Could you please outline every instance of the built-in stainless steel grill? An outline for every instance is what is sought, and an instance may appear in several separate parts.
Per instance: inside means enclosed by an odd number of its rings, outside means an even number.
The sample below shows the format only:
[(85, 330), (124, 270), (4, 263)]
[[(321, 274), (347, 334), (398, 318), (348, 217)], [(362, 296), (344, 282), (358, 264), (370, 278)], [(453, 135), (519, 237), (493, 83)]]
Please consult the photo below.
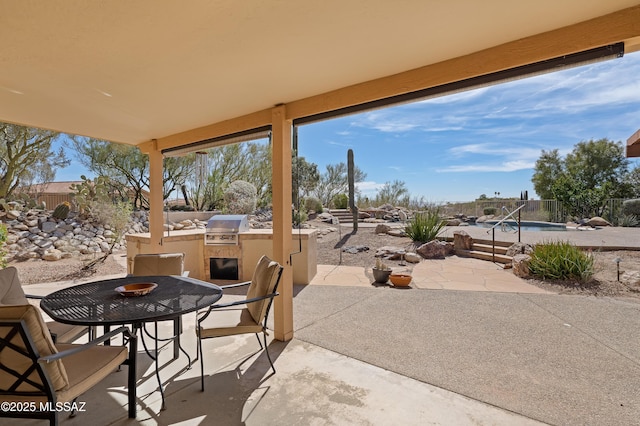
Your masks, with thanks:
[(205, 236), (205, 245), (238, 245), (238, 233), (249, 231), (249, 225), (247, 215), (213, 215), (208, 221)]

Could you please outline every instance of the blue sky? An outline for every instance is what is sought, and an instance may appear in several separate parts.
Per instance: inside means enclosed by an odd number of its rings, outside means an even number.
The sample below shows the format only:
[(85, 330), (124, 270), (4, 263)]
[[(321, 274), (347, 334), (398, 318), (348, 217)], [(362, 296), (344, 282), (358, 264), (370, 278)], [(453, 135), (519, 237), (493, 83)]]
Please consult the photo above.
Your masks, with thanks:
[[(347, 161), (347, 149), (353, 149), (355, 162), (368, 176), (359, 189), (372, 196), (383, 183), (397, 179), (405, 182), (412, 196), (423, 197), (430, 202), (471, 201), (484, 193), (491, 198), (498, 191), (501, 197), (519, 197), (522, 190), (527, 190), (530, 198), (536, 197), (531, 180), (534, 165), (542, 150), (558, 149), (562, 155), (569, 153), (579, 141), (604, 138), (625, 142), (640, 127), (640, 52), (618, 59), (395, 107), (360, 114), (304, 126), (299, 129), (299, 155), (317, 164), (323, 171), (326, 165)], [(635, 159), (631, 166), (639, 164)]]
[[(536, 196), (531, 181), (534, 165), (542, 150), (558, 149), (562, 155), (569, 153), (579, 141), (604, 138), (626, 143), (627, 138), (640, 128), (640, 52), (618, 59), (409, 104), (301, 126), (299, 130), (299, 153), (324, 171), (326, 165), (347, 162), (347, 149), (353, 149), (356, 164), (367, 174), (366, 181), (358, 184), (362, 193), (373, 197), (380, 185), (397, 179), (405, 182), (412, 196), (439, 203), (449, 201), (470, 201), (483, 194), (492, 197), (496, 191), (503, 197), (519, 197), (522, 190), (527, 190), (531, 199)], [(71, 166), (58, 172), (56, 181), (77, 180), (81, 174), (88, 174), (74, 158)], [(632, 160), (632, 167), (640, 164), (637, 160)]]

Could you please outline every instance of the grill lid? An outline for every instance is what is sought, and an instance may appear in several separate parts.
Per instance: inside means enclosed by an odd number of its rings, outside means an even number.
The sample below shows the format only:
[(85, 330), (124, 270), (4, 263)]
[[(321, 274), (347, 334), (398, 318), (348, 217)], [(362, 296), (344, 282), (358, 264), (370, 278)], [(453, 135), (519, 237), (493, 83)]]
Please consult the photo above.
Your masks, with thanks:
[(225, 233), (229, 234), (241, 232), (245, 232), (249, 230), (248, 217), (247, 215), (214, 215), (207, 221), (207, 232), (218, 233)]

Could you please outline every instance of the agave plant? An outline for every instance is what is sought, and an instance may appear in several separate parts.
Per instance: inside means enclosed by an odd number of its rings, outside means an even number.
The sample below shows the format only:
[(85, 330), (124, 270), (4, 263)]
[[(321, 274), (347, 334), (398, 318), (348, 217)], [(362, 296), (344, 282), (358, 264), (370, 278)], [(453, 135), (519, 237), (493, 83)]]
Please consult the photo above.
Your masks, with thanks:
[(438, 208), (432, 209), (416, 214), (405, 227), (405, 232), (414, 242), (425, 243), (436, 239), (437, 235), (446, 224), (444, 219), (442, 219)]
[(529, 265), (530, 272), (534, 275), (546, 279), (568, 280), (573, 279), (583, 282), (587, 282), (593, 276), (594, 270), (594, 258), (592, 254), (582, 251), (574, 245), (567, 241), (557, 241), (553, 242), (545, 242), (535, 245)]

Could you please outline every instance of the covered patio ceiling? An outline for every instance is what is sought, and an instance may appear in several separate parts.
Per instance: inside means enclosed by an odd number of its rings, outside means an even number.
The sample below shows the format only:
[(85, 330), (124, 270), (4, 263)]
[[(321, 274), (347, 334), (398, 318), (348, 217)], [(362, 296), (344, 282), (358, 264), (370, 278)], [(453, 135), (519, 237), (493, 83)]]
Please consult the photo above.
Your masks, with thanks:
[(638, 0), (537, 0), (533, 1), (489, 0), (481, 2), (473, 0), (428, 1), (422, 0), (329, 0), (318, 2), (291, 0), (196, 0), (185, 2), (146, 0), (119, 2), (72, 0), (62, 2), (0, 0), (2, 11), (0, 69), (0, 120), (134, 145), (157, 139), (159, 150), (269, 124), (273, 105), (286, 104), (287, 120), (304, 117), (617, 42), (625, 42), (626, 52), (637, 49), (640, 40), (640, 9)]

